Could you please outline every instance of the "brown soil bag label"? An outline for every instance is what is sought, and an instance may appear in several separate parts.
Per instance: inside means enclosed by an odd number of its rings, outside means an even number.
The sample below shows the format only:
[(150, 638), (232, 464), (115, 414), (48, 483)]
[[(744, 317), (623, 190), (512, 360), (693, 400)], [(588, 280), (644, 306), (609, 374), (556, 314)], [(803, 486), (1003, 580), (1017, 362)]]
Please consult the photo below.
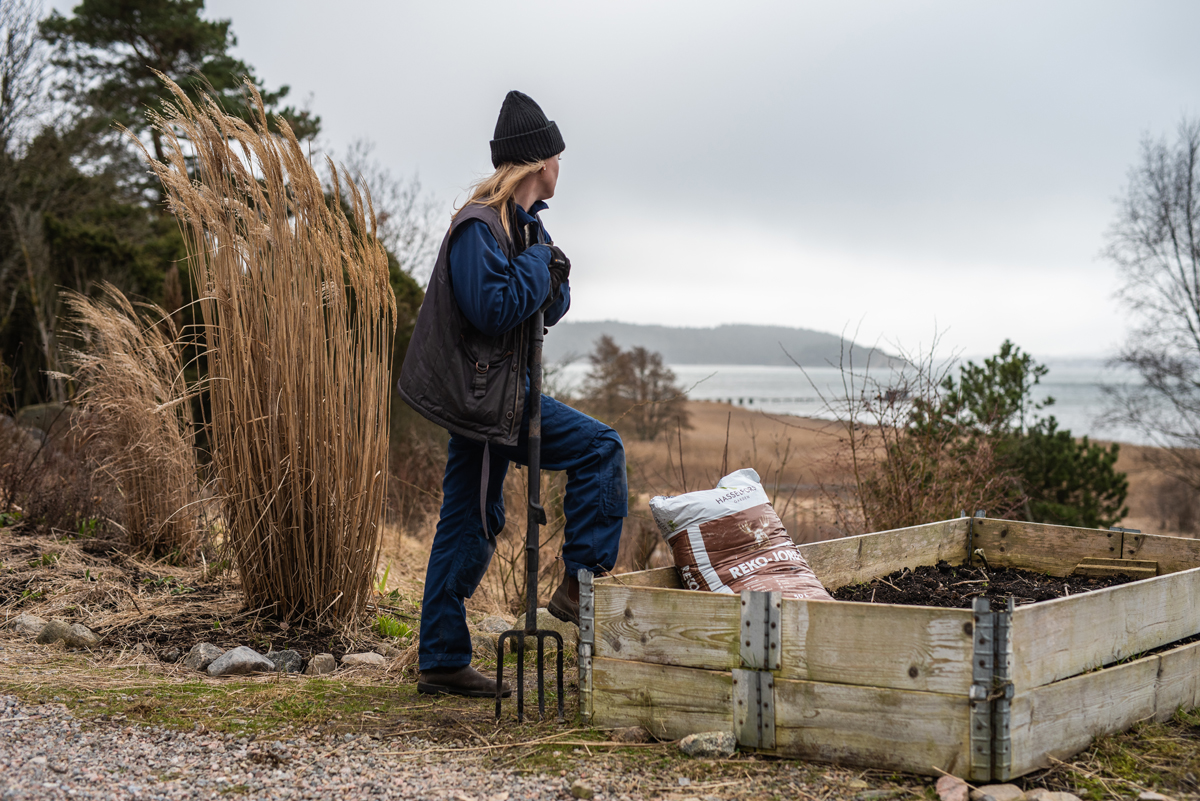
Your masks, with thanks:
[(832, 600), (788, 535), (752, 470), (742, 470), (723, 479), (716, 489), (669, 498), (659, 497), (651, 501), (652, 511), (670, 545), (683, 585), (690, 589), (737, 594), (744, 590), (777, 591), (790, 598)]

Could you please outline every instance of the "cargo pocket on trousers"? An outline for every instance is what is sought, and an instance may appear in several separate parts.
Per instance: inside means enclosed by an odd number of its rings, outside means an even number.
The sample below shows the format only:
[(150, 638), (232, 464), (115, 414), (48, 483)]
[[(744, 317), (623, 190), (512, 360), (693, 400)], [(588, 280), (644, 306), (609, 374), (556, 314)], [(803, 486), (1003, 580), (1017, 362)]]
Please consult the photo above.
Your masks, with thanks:
[(470, 598), (482, 580), (496, 549), (496, 538), (479, 535), (469, 548), (469, 553), (464, 554), (458, 568), (453, 587), (455, 596), (461, 598)]
[(623, 518), (628, 516), (628, 494), (626, 465), (623, 447), (618, 443), (616, 447), (617, 452), (608, 461), (608, 473), (605, 478), (602, 510), (606, 516)]

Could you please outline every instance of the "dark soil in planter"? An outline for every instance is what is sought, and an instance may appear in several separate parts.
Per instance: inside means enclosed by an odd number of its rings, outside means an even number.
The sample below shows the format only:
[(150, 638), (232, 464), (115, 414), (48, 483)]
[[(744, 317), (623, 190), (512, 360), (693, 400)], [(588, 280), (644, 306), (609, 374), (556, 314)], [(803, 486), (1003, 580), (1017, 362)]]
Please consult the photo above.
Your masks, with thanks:
[(914, 570), (904, 569), (864, 584), (845, 586), (831, 593), (839, 600), (951, 608), (971, 608), (974, 599), (982, 595), (992, 599), (994, 609), (1000, 610), (1010, 596), (1020, 605), (1066, 597), (1131, 582), (1135, 579), (1122, 575), (1101, 578), (1081, 576), (1057, 577), (1022, 569), (998, 567), (994, 568), (957, 566), (941, 561), (935, 566), (919, 566)]

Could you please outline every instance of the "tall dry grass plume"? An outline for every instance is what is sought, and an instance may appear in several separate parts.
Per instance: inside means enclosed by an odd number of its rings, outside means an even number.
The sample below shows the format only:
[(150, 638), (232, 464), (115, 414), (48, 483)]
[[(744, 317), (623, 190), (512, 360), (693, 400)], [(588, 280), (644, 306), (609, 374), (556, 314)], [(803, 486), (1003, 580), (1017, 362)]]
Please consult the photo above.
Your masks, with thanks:
[(76, 402), (80, 412), (74, 419), (85, 450), (96, 463), (97, 471), (117, 489), (130, 546), (155, 556), (173, 555), (184, 560), (191, 558), (203, 542), (200, 508), (201, 494), (190, 400), (184, 375), (180, 341), (173, 321), (161, 308), (143, 303), (141, 315), (115, 285), (103, 284), (103, 302), (70, 292), (65, 298), (83, 347), (66, 353), (73, 377), (82, 387)]
[(327, 198), (319, 178), (286, 122), (273, 119), (281, 134), (271, 134), (261, 99), (251, 84), (246, 87), (255, 116), (252, 125), (225, 114), (210, 99), (196, 107), (177, 86), (164, 78), (176, 101), (151, 119), (166, 145), (166, 164), (143, 153), (165, 188), (170, 206), (182, 224), (200, 308), (207, 363), (212, 455), (219, 492), (227, 507), (228, 536), (248, 604), (284, 618), (329, 622), (354, 618), (368, 598), (379, 547), (387, 470), (390, 349), (395, 330), (395, 300), (389, 284), (387, 256), (376, 236), (376, 220), (369, 196), (350, 183), (346, 199), (350, 217), (343, 212), (338, 173), (330, 162), (334, 198)]

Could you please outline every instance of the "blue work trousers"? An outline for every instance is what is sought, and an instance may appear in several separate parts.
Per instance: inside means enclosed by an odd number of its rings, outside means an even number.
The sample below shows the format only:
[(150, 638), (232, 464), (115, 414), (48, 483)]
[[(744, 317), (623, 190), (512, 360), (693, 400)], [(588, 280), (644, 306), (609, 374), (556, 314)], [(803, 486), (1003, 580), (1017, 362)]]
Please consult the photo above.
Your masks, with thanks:
[[(427, 569), (421, 617), (419, 669), (469, 665), (472, 652), (464, 605), (482, 579), (495, 549), (482, 528), (480, 498), (484, 443), (457, 435), (451, 436), (443, 485), (444, 499)], [(543, 395), (541, 465), (544, 470), (566, 471), (564, 566), (570, 575), (582, 567), (594, 572), (612, 570), (616, 560), (623, 520), (629, 510), (624, 450), (619, 436), (612, 428), (556, 400)], [(527, 464), (528, 409), (516, 447), (490, 444), (490, 472), (487, 493), (488, 528), (494, 537), (505, 525), (505, 514), (502, 487), (509, 463)]]

